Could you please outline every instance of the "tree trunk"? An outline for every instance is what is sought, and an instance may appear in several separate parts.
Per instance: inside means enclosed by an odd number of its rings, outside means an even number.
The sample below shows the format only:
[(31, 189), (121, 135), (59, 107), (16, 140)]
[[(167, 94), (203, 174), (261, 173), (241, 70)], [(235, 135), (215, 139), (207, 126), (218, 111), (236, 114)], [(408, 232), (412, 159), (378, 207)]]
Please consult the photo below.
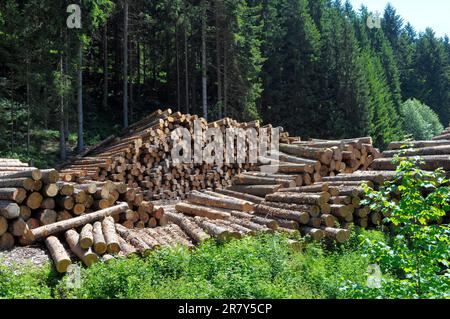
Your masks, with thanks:
[(31, 100), (30, 99), (30, 92), (29, 73), (29, 67), (30, 61), (29, 63), (29, 59), (27, 56), (26, 67), (26, 89), (27, 109), (27, 156), (29, 156), (30, 152), (30, 104)]
[[(60, 92), (60, 107), (59, 111), (60, 123), (60, 138), (59, 136), (60, 144), (60, 157), (61, 161), (65, 161), (66, 159), (66, 148), (65, 127), (64, 106), (64, 92)], [(65, 78), (63, 64), (63, 56), (61, 53), (60, 60), (60, 71), (61, 79), (64, 83), (65, 85)]]
[(220, 21), (222, 12), (221, 11), (221, 5), (220, 0), (216, 0), (216, 54), (217, 76), (217, 95), (218, 95), (217, 99), (217, 103), (219, 114), (219, 118), (223, 118), (223, 112), (222, 89), (222, 83), (221, 62), (221, 50), (220, 41), (221, 43), (220, 34), (221, 36), (220, 27)]
[(129, 125), (128, 116), (128, 0), (124, 0), (124, 19), (123, 24), (124, 22), (123, 45), (123, 125), (126, 129)]
[(71, 261), (69, 256), (65, 249), (57, 237), (51, 236), (51, 237), (46, 238), (45, 243), (54, 261), (56, 270), (60, 273), (64, 273), (67, 272), (67, 268), (71, 265)]
[(107, 35), (108, 37), (107, 26), (108, 22), (105, 22), (105, 24), (103, 28), (103, 36), (102, 40), (103, 44), (103, 100), (102, 102), (103, 110), (106, 111), (108, 110), (108, 76), (109, 78), (108, 71), (108, 42)]
[[(189, 101), (189, 78), (188, 51), (188, 46), (187, 35), (186, 20), (184, 23), (184, 48), (185, 78), (185, 110), (187, 114), (190, 112)], [(185, 8), (185, 21), (187, 18), (186, 5)]]
[(80, 39), (79, 48), (78, 56), (79, 54), (78, 79), (78, 105), (77, 109), (78, 117), (78, 152), (82, 152), (85, 149), (83, 131), (84, 133), (83, 122), (83, 68), (82, 70), (83, 64), (83, 45)]
[(175, 27), (175, 32), (176, 52), (176, 61), (177, 81), (177, 110), (180, 111), (181, 111), (181, 100), (180, 91), (181, 91), (180, 84), (181, 86), (180, 79), (180, 70), (179, 51), (178, 31), (178, 19), (177, 19)]
[(202, 0), (202, 56), (202, 97), (203, 113), (203, 117), (208, 121), (207, 88), (207, 68), (206, 45), (206, 34), (207, 22), (206, 1)]

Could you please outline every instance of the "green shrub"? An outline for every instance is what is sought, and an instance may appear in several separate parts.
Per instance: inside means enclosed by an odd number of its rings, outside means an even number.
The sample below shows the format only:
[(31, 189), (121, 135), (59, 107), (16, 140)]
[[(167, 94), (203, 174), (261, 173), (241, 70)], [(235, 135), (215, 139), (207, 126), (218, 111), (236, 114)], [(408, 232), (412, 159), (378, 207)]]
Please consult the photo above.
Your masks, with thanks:
[(419, 140), (428, 140), (442, 132), (444, 128), (440, 122), (438, 115), (428, 106), (415, 99), (411, 99), (404, 102), (401, 107), (401, 112), (404, 119), (404, 129), (406, 133), (411, 135), (414, 139)]
[(347, 298), (347, 291), (341, 289), (343, 282), (352, 279), (359, 284), (364, 284), (367, 274), (368, 258), (361, 258), (362, 252), (356, 242), (356, 237), (348, 244), (327, 246), (316, 243), (306, 245), (305, 251), (299, 252), (293, 251), (283, 235), (262, 235), (233, 241), (223, 244), (208, 242), (191, 251), (181, 247), (167, 248), (156, 251), (147, 258), (118, 259), (106, 264), (98, 263), (87, 269), (81, 267), (81, 284), (79, 288), (71, 288), (67, 284), (68, 274), (56, 281), (54, 274), (46, 268), (42, 270), (20, 269), (18, 276), (11, 270), (2, 273), (0, 281), (0, 297), (9, 298), (19, 297), (66, 298)]
[(394, 180), (387, 182), (378, 192), (366, 187), (367, 199), (363, 204), (369, 205), (372, 209), (380, 211), (387, 217), (384, 222), (390, 230), (391, 236), (389, 242), (385, 243), (362, 236), (362, 246), (372, 262), (381, 266), (381, 270), (391, 276), (382, 278), (379, 286), (370, 288), (356, 284), (348, 286), (354, 297), (393, 298), (450, 298), (450, 228), (446, 225), (440, 223), (450, 209), (450, 192), (444, 171), (427, 172), (418, 169), (418, 160), (403, 160), (399, 164)]

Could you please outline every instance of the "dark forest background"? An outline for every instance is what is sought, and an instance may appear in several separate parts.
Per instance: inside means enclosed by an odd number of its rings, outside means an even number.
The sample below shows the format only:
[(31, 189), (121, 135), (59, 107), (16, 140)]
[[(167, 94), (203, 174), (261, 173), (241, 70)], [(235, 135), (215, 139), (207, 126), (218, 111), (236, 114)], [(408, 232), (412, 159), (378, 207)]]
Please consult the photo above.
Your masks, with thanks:
[(418, 34), (411, 24), (405, 22), (391, 4), (382, 12), (380, 29), (366, 22), (375, 16), (365, 8), (354, 8), (347, 2), (323, 0), (114, 0), (73, 0), (82, 8), (82, 29), (68, 29), (66, 8), (73, 1), (30, 0), (22, 1), (2, 0), (0, 4), (0, 155), (31, 158), (43, 165), (63, 159), (90, 144), (97, 142), (156, 109), (170, 107), (175, 110), (205, 116), (211, 121), (227, 116), (243, 121), (258, 119), (283, 127), (293, 135), (322, 138), (338, 138), (371, 135), (379, 147), (408, 135), (418, 139), (430, 138), (450, 122), (450, 45), (448, 37), (438, 38), (431, 28)]

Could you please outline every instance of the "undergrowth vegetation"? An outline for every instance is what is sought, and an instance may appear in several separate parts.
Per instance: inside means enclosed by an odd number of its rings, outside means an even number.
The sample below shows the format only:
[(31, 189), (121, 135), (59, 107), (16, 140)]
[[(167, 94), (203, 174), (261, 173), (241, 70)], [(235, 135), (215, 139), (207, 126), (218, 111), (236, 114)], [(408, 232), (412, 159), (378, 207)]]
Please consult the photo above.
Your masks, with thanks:
[[(347, 298), (348, 292), (341, 289), (344, 282), (351, 280), (363, 286), (367, 279), (368, 259), (362, 256), (356, 232), (351, 241), (345, 245), (325, 244), (306, 244), (302, 252), (294, 251), (282, 235), (265, 235), (222, 244), (208, 242), (191, 251), (181, 247), (160, 250), (145, 258), (118, 259), (108, 263), (99, 263), (88, 269), (80, 268), (81, 280), (78, 289), (68, 285), (68, 275), (63, 276), (55, 273), (50, 266), (39, 269), (31, 267), (12, 267), (0, 266), (0, 298)], [(363, 232), (370, 238), (383, 241), (383, 235), (378, 232)]]

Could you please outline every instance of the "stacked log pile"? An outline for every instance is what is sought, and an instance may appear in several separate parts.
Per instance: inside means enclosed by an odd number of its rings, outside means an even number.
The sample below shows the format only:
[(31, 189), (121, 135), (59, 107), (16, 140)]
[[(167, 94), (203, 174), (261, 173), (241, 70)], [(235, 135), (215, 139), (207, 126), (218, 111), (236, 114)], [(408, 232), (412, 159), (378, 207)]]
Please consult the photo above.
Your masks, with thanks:
[(434, 137), (433, 140), (438, 141), (450, 141), (450, 127), (448, 127), (439, 135)]
[(117, 217), (117, 222), (122, 224), (128, 228), (137, 228), (154, 227), (165, 223), (163, 211), (144, 199), (143, 193), (128, 187), (122, 183), (90, 181), (85, 180), (83, 184), (79, 184), (59, 181), (59, 173), (54, 169), (40, 170), (16, 160), (0, 159), (0, 249), (9, 249), (19, 243), (25, 245), (29, 242), (22, 237), (26, 231), (47, 225), (81, 216), (114, 206), (117, 202), (126, 202), (129, 208)]
[(281, 144), (280, 151), (286, 153), (299, 156), (312, 160), (319, 161), (321, 165), (317, 167), (312, 177), (314, 182), (320, 182), (322, 177), (333, 176), (342, 173), (352, 173), (361, 170), (367, 170), (374, 160), (381, 156), (380, 151), (373, 146), (372, 138), (368, 137), (338, 140), (325, 140), (313, 139), (306, 141), (295, 140), (290, 144)]
[(280, 137), (280, 151), (269, 151), (268, 157), (260, 157), (258, 167), (251, 171), (243, 172), (233, 178), (233, 186), (226, 188), (231, 191), (245, 193), (256, 196), (264, 197), (268, 194), (272, 194), (284, 188), (307, 186), (320, 182), (326, 177), (332, 177), (342, 173), (352, 173), (359, 170), (365, 171), (375, 159), (381, 156), (380, 151), (372, 146), (372, 139), (368, 137), (334, 141), (319, 140), (301, 141), (300, 138), (291, 137), (286, 133), (282, 133)]
[(406, 158), (411, 158), (420, 157), (423, 163), (420, 164), (420, 168), (424, 170), (433, 171), (439, 168), (442, 168), (446, 171), (450, 171), (450, 140), (438, 139), (439, 140), (427, 141), (414, 141), (394, 142), (389, 145), (387, 151), (383, 152), (383, 157), (374, 161), (370, 168), (376, 171), (385, 171), (389, 170), (393, 171), (396, 169), (396, 165), (393, 160), (396, 155)]
[[(87, 179), (102, 181), (122, 182), (133, 188), (139, 188), (145, 190), (145, 199), (150, 200), (185, 198), (185, 194), (193, 190), (199, 190), (209, 188), (222, 188), (231, 184), (231, 178), (251, 166), (247, 164), (222, 164), (218, 165), (202, 164), (174, 164), (172, 157), (173, 140), (170, 134), (179, 128), (186, 128), (192, 135), (194, 131), (194, 121), (198, 120), (202, 129), (213, 128), (220, 128), (223, 132), (228, 128), (251, 128), (260, 129), (259, 122), (239, 123), (231, 119), (226, 118), (216, 122), (208, 123), (204, 119), (188, 114), (174, 113), (169, 109), (165, 111), (157, 111), (123, 131), (119, 138), (111, 137), (89, 149), (80, 156), (65, 164), (60, 171), (63, 178), (67, 181), (77, 180), (81, 182)], [(240, 151), (236, 149), (236, 154)]]
[[(288, 197), (290, 193), (278, 193), (267, 195), (265, 200), (256, 197), (252, 202), (250, 195), (235, 197), (233, 192), (205, 190), (201, 192), (193, 192), (187, 196), (187, 202), (175, 205), (175, 211), (165, 213), (170, 223), (175, 223), (189, 235), (194, 242), (200, 242), (212, 237), (220, 241), (225, 241), (235, 238), (269, 232), (282, 232), (294, 235), (308, 235), (315, 240), (321, 240), (325, 235), (339, 242), (343, 242), (349, 239), (349, 231), (345, 229), (335, 229), (337, 219), (331, 213), (339, 214), (350, 209), (344, 205), (328, 205), (328, 214), (321, 214), (321, 206), (325, 206), (331, 198), (326, 192), (322, 191), (317, 195), (313, 193), (305, 195), (305, 202), (309, 203), (298, 204), (282, 199)], [(327, 189), (327, 184), (319, 186), (320, 190)], [(293, 246), (299, 245), (296, 241), (291, 241)], [(312, 191), (311, 187), (304, 187), (308, 189)]]
[(108, 261), (117, 257), (127, 257), (131, 255), (139, 255), (146, 256), (152, 251), (161, 247), (181, 245), (192, 248), (194, 243), (178, 226), (173, 224), (157, 228), (130, 229), (116, 222), (120, 215), (130, 208), (124, 203), (90, 214), (44, 226), (29, 231), (24, 235), (30, 243), (39, 240), (44, 240), (58, 272), (64, 273), (74, 260), (78, 259), (88, 267), (99, 261)]

